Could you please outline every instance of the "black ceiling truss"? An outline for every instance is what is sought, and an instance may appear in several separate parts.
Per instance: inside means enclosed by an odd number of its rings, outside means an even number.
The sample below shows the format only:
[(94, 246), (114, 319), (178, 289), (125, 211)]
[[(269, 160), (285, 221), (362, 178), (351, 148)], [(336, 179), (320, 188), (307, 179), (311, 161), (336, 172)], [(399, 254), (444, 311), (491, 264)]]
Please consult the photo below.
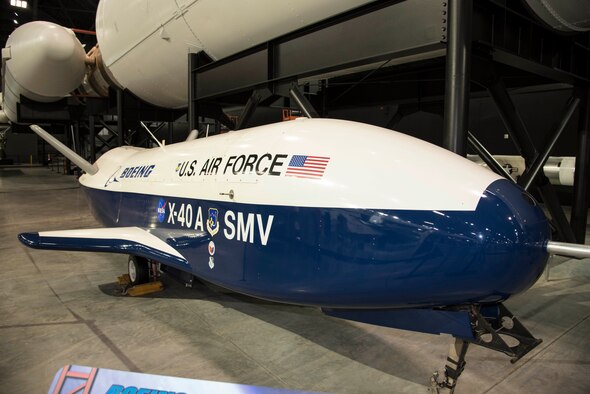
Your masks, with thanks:
[[(320, 81), (321, 90), (307, 99), (323, 114), (341, 108), (389, 104), (397, 104), (397, 109), (387, 124), (392, 127), (408, 115), (421, 110), (445, 116), (444, 146), (463, 155), (468, 144), (469, 98), (483, 95), (492, 97), (500, 115), (517, 148), (532, 169), (539, 167), (551, 150), (553, 144), (549, 143), (542, 147), (536, 146), (509, 93), (510, 89), (564, 82), (575, 89), (576, 94), (566, 107), (557, 131), (561, 131), (577, 110), (582, 120), (579, 127), (586, 128), (589, 122), (587, 98), (590, 75), (590, 34), (564, 35), (549, 30), (528, 13), (520, 2), (504, 0), (474, 1), (449, 0), (431, 8), (419, 0), (387, 1), (361, 8), (308, 28), (292, 33), (217, 62), (192, 62), (190, 66), (189, 111), (196, 122), (201, 104), (246, 105), (238, 126), (244, 126), (257, 106), (278, 97), (288, 97), (284, 85)], [(570, 225), (560, 205), (554, 188), (542, 172), (529, 172), (523, 180), (536, 186), (549, 211), (558, 237), (569, 242), (583, 241), (585, 235), (588, 192), (588, 131), (581, 130), (579, 138), (574, 203)], [(470, 145), (485, 149), (472, 133)], [(434, 26), (432, 36), (424, 35), (423, 26)], [(410, 24), (399, 24), (400, 14)], [(349, 37), (342, 37), (342, 32), (355, 32)]]

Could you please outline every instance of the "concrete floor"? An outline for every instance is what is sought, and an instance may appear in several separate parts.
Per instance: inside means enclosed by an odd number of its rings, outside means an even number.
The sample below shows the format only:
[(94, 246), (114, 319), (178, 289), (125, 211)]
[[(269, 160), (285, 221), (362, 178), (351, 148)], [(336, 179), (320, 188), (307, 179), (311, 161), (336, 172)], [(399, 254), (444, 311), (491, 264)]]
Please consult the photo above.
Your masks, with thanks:
[[(323, 316), (317, 309), (273, 304), (230, 293), (214, 291), (203, 285), (189, 290), (170, 278), (165, 278), (166, 290), (158, 294), (139, 298), (117, 296), (114, 283), (115, 277), (126, 271), (126, 256), (109, 254), (39, 251), (25, 248), (15, 239), (18, 232), (89, 227), (97, 226), (73, 177), (55, 174), (44, 168), (0, 170), (0, 251), (2, 258), (2, 279), (0, 283), (0, 392), (23, 393), (45, 393), (56, 371), (66, 363), (200, 379), (335, 393), (427, 392), (428, 380), (432, 372), (443, 367), (452, 337), (421, 334), (345, 321)], [(476, 347), (469, 348), (466, 367), (455, 393), (587, 393), (590, 388), (590, 260), (566, 260), (557, 258), (552, 261), (549, 281), (544, 277), (529, 291), (508, 301), (507, 305), (543, 343), (513, 366), (503, 354)]]

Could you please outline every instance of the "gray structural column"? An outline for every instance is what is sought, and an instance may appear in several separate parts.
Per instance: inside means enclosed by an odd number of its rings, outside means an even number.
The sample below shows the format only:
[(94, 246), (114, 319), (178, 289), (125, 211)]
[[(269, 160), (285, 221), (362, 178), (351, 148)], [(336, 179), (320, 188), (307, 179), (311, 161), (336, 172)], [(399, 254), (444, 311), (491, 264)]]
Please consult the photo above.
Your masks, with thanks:
[(253, 115), (261, 100), (261, 96), (260, 96), (258, 91), (254, 91), (248, 100), (240, 116), (236, 125), (236, 130), (244, 129), (249, 121)]
[(586, 231), (589, 202), (590, 176), (590, 85), (585, 88), (583, 103), (580, 107), (580, 118), (578, 138), (578, 153), (576, 158), (576, 162), (574, 178), (574, 196), (571, 215), (571, 226), (578, 243), (584, 243)]
[(167, 137), (166, 144), (172, 144), (173, 142), (173, 129), (174, 123), (173, 121), (169, 121), (168, 123), (167, 121)]
[(566, 107), (564, 115), (555, 131), (550, 137), (549, 141), (546, 143), (545, 147), (537, 156), (530, 166), (527, 166), (526, 171), (519, 180), (519, 184), (526, 190), (528, 191), (538, 175), (542, 170), (555, 144), (565, 129), (571, 118), (574, 112), (578, 107), (580, 100), (579, 98), (573, 97)]
[(493, 171), (511, 181), (514, 181), (510, 175), (506, 170), (481, 143), (471, 132), (468, 132), (468, 142), (471, 147), (486, 164)]
[(118, 132), (117, 139), (117, 146), (124, 146), (125, 121), (124, 116), (124, 106), (123, 102), (124, 98), (124, 94), (121, 89), (117, 89), (117, 134)]
[(82, 156), (83, 155), (81, 142), (80, 137), (79, 123), (74, 121), (73, 125), (74, 139), (73, 143), (74, 141), (73, 147), (76, 153)]
[(472, 0), (448, 0), (448, 19), (447, 26), (448, 32), (446, 62), (445, 106), (444, 119), (443, 147), (465, 157), (469, 114), (469, 108), (471, 49), (471, 32), (473, 4)]
[(307, 118), (318, 118), (319, 115), (312, 105), (297, 85), (293, 84), (289, 91), (290, 95), (294, 100), (300, 108)]
[(189, 53), (188, 56), (188, 109), (187, 118), (189, 126), (189, 130), (198, 130), (198, 105), (196, 100), (196, 96), (197, 82), (195, 71), (199, 64), (198, 59), (198, 53)]
[(95, 116), (90, 114), (89, 119), (89, 139), (90, 157), (90, 161), (91, 163), (95, 163), (96, 159), (96, 138), (95, 127), (96, 129), (95, 122)]
[(490, 83), (486, 86), (499, 112), (501, 118), (512, 140), (520, 154), (525, 160), (528, 167), (536, 157), (538, 152), (533, 141), (528, 132), (526, 127), (507, 90), (502, 79), (498, 75), (494, 74)]
[[(519, 152), (524, 157), (527, 168), (531, 166), (539, 153), (536, 147), (505, 86), (501, 78), (493, 71), (491, 80), (487, 82), (486, 86), (495, 103), (497, 108), (506, 128)], [(567, 242), (574, 242), (574, 235), (566, 216), (560, 204), (555, 190), (542, 171), (534, 181), (549, 212), (560, 239)]]

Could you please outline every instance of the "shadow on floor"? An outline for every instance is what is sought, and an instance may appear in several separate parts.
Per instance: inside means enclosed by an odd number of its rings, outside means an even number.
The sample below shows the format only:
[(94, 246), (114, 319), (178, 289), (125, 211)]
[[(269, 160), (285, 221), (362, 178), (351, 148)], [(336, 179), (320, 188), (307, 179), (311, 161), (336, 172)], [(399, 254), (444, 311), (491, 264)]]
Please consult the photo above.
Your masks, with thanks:
[[(428, 384), (428, 378), (433, 371), (416, 362), (414, 357), (406, 350), (382, 339), (355, 323), (326, 316), (318, 308), (283, 304), (250, 297), (209, 284), (198, 282), (191, 288), (165, 274), (161, 279), (165, 286), (164, 291), (138, 297), (153, 299), (194, 299), (205, 300), (217, 303), (226, 308), (232, 308), (237, 311), (275, 326), (287, 330), (324, 348), (372, 368), (402, 379), (423, 385)], [(123, 297), (121, 287), (115, 283), (99, 284), (99, 288), (104, 294)], [(424, 348), (424, 344), (434, 337), (427, 334), (419, 334), (425, 339), (415, 344), (416, 349)], [(408, 341), (415, 340), (417, 334), (391, 329), (394, 335), (405, 336), (413, 336)], [(404, 362), (390, 362), (393, 353)]]

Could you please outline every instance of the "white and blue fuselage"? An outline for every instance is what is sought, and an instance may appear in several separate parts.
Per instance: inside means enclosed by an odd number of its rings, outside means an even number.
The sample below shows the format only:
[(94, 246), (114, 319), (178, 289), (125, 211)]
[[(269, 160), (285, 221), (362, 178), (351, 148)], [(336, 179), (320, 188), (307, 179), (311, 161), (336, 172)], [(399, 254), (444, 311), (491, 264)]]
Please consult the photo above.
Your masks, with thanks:
[(152, 258), (213, 283), (252, 296), (283, 302), (337, 308), (404, 308), (496, 303), (530, 287), (543, 271), (548, 257), (546, 244), (550, 237), (548, 222), (533, 198), (513, 183), (461, 157), (436, 146), (396, 132), (359, 123), (326, 119), (301, 119), (150, 149), (126, 147), (111, 150), (97, 161), (99, 172), (79, 178), (93, 213), (109, 230), (95, 231), (39, 233), (39, 239), (30, 238), (29, 246), (50, 248), (52, 240), (62, 248), (86, 250), (84, 240), (92, 238), (93, 250), (124, 251)]

